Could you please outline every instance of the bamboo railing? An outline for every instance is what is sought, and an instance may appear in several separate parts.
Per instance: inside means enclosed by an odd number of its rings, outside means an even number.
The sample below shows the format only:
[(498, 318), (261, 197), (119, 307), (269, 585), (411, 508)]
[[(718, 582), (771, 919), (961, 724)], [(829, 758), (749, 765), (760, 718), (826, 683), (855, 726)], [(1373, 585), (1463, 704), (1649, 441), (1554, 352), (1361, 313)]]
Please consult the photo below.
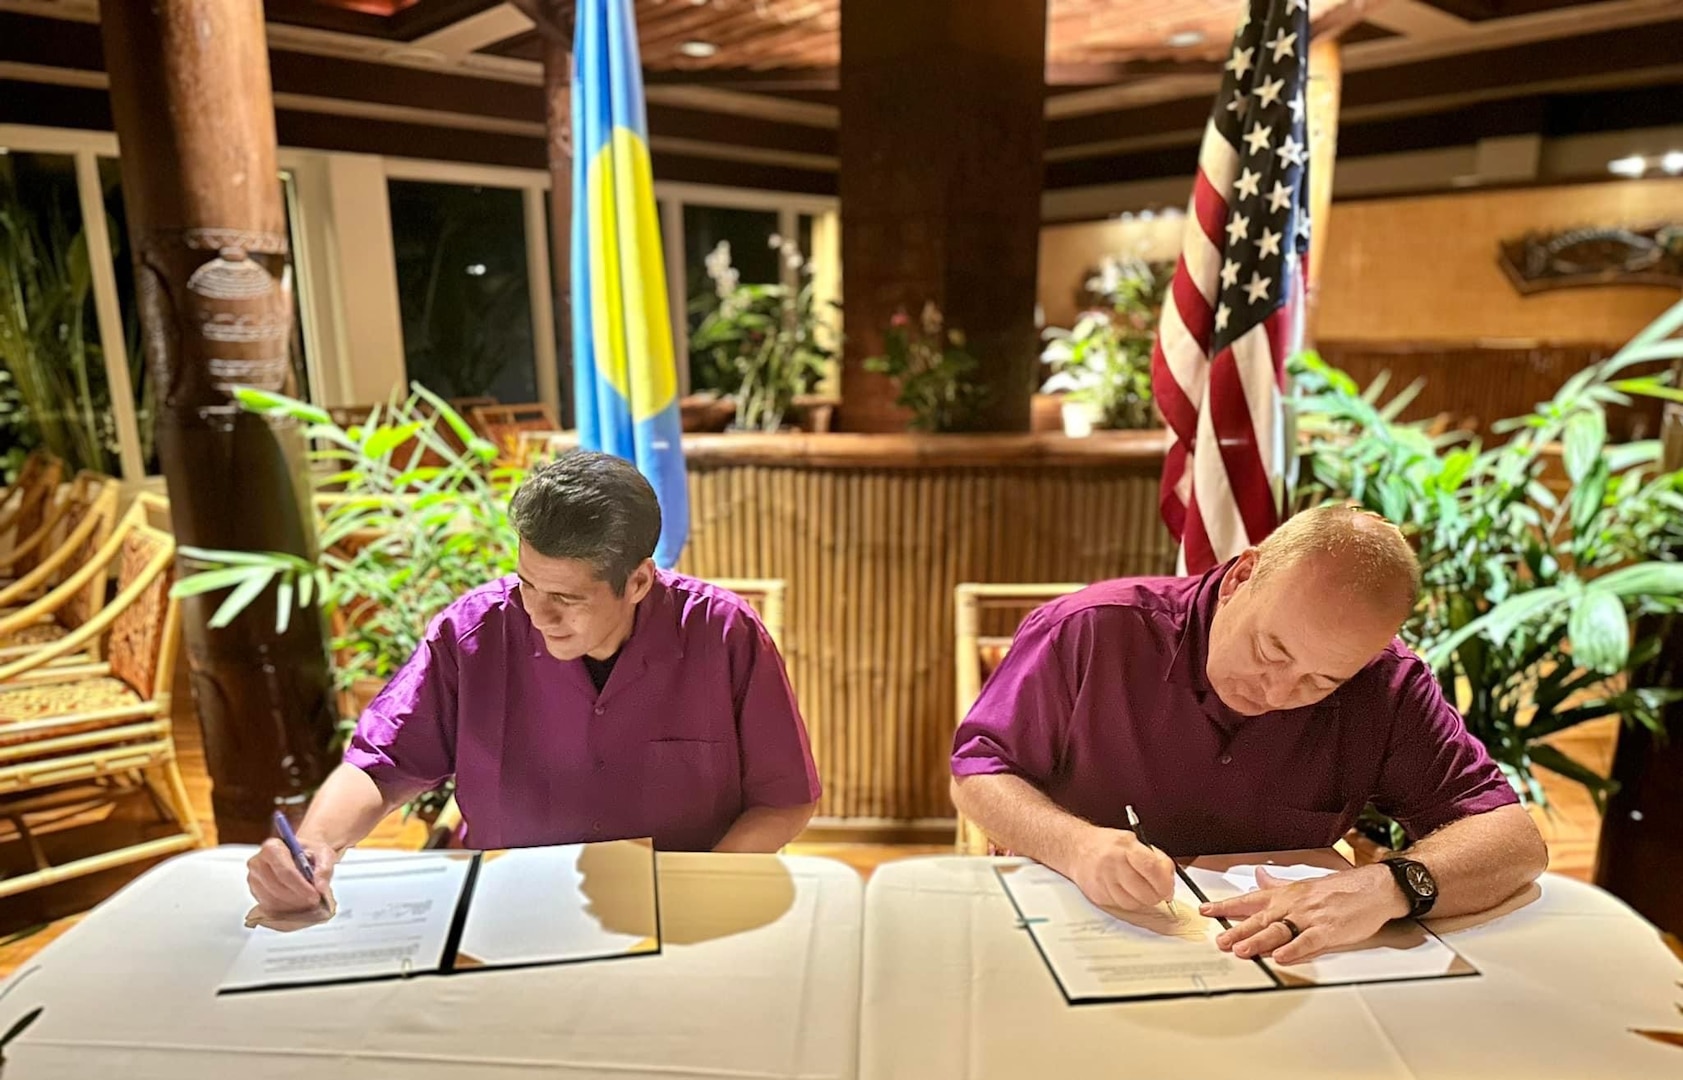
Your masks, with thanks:
[(686, 435), (691, 492), (691, 536), (681, 569), (704, 578), (782, 578), (788, 587), (782, 648), (808, 724), (825, 789), (818, 814), (865, 824), (952, 821), (947, 779), (955, 712), (953, 590), (960, 582), (1090, 581), (1113, 576), (1172, 572), (1173, 548), (1156, 511), (1163, 433), (1138, 431), (1071, 441), (1059, 435), (937, 436), (889, 435)]

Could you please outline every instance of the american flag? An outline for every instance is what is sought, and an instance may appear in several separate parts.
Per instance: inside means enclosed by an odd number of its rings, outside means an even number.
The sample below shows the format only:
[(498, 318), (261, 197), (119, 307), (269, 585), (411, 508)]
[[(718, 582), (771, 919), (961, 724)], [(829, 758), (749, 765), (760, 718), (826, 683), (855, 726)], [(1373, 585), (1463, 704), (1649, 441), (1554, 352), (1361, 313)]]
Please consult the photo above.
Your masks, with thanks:
[(1278, 524), (1287, 459), (1283, 399), (1286, 359), (1301, 346), (1305, 263), (1309, 245), (1308, 144), (1305, 100), (1309, 27), (1306, 0), (1248, 0), (1204, 138), (1179, 261), (1162, 316), (1151, 369), (1154, 395), (1174, 438), (1165, 460), (1159, 501), (1164, 521), (1180, 545), (1179, 572), (1201, 573), (1264, 538)]

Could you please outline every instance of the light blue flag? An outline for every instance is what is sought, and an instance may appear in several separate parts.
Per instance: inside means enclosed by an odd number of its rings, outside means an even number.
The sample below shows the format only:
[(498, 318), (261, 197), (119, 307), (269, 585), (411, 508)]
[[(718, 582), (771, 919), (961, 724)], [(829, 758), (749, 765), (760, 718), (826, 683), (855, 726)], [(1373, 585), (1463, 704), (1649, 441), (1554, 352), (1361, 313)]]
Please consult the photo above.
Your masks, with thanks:
[(572, 90), (574, 145), (574, 208), (571, 275), (576, 414), (581, 445), (633, 461), (657, 493), (664, 521), (655, 560), (663, 569), (675, 566), (689, 533), (689, 511), (668, 297), (649, 150), (638, 44), (631, 0), (579, 0), (576, 11), (575, 72)]

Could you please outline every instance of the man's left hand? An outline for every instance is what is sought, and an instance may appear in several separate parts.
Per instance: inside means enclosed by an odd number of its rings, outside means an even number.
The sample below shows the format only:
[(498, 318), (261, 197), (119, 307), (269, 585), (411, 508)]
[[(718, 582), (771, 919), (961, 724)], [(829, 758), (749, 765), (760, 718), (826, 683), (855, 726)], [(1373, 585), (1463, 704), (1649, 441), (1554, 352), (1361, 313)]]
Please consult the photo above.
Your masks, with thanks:
[[(1199, 907), (1203, 915), (1228, 918), (1234, 925), (1216, 938), (1219, 947), (1245, 959), (1268, 955), (1280, 965), (1307, 961), (1323, 953), (1368, 939), (1388, 921), (1407, 915), (1409, 907), (1386, 866), (1371, 865), (1305, 881), (1290, 882), (1277, 879), (1258, 867), (1256, 891)], [(1298, 929), (1296, 937), (1285, 920)]]

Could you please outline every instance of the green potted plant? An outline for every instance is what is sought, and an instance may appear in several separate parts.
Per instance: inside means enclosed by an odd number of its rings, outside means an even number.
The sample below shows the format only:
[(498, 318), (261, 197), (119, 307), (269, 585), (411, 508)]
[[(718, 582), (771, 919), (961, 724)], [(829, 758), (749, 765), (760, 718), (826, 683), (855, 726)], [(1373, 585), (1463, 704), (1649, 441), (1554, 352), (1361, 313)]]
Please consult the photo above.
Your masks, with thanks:
[(1151, 362), (1159, 314), (1173, 269), (1140, 260), (1105, 258), (1099, 274), (1088, 280), (1085, 288), (1098, 302), (1082, 315), (1073, 329), (1049, 328), (1045, 333), (1047, 344), (1041, 358), (1054, 370), (1040, 392), (1064, 395), (1062, 410), (1065, 432), (1072, 437), (1085, 437), (1094, 429), (1138, 429), (1159, 426), (1152, 403)]
[[(344, 718), (340, 735), (347, 738), (359, 712), (418, 648), (432, 617), (463, 593), (515, 569), (518, 539), (507, 518), (508, 499), (523, 477), (521, 469), (493, 467), (498, 451), (437, 396), (416, 383), (409, 398), (375, 411), (365, 424), (341, 429), (323, 409), (276, 394), (246, 389), (235, 393), (241, 406), (257, 413), (286, 416), (302, 424), (315, 449), (311, 451), (318, 493), (320, 556), (313, 561), (286, 554), (181, 548), (184, 574), (173, 590), (178, 597), (223, 590), (229, 593), (212, 616), (211, 627), (225, 626), (269, 587), (278, 590), (277, 631), (283, 630), (298, 608), (317, 602), (330, 621), (334, 676)], [(449, 786), (420, 798), (410, 809), (434, 816), (449, 797)], [(440, 435), (440, 423), (448, 425), (465, 450)]]
[[(1630, 377), (1630, 368), (1683, 355), (1683, 341), (1668, 340), (1683, 323), (1681, 303), (1612, 357), (1577, 374), (1536, 411), (1498, 425), (1508, 441), (1490, 448), (1460, 433), (1439, 437), (1396, 419), (1413, 395), (1412, 387), (1382, 407), (1383, 379), (1363, 394), (1349, 377), (1309, 353), (1294, 361), (1295, 403), (1307, 464), (1299, 498), (1352, 500), (1397, 522), (1416, 543), (1424, 574), (1422, 601), (1403, 630), (1404, 640), (1431, 664), (1443, 688), (1526, 803), (1547, 804), (1535, 771), (1538, 766), (1581, 782), (1602, 806), (1612, 784), (1547, 740), (1576, 725), (1608, 716), (1658, 732), (1665, 704), (1683, 698), (1683, 691), (1642, 683), (1642, 672), (1661, 646), (1657, 636), (1637, 629), (1644, 616), (1683, 610), (1683, 472), (1662, 471), (1658, 441), (1608, 445), (1605, 410), (1637, 393), (1677, 398), (1665, 375)], [(1394, 845), (1401, 839), (1391, 822), (1380, 822), (1382, 838)]]
[(708, 275), (715, 285), (712, 294), (698, 297), (690, 306), (702, 319), (690, 338), (692, 373), (697, 386), (729, 398), (734, 404), (733, 429), (772, 432), (782, 429), (798, 397), (807, 394), (823, 377), (835, 355), (827, 342), (829, 329), (815, 301), (810, 266), (792, 242), (773, 235), (771, 242), (798, 277), (799, 286), (743, 284), (732, 263), (729, 242), (721, 242), (705, 259)]
[(889, 376), (898, 385), (896, 404), (912, 412), (911, 428), (927, 432), (954, 432), (974, 428), (979, 411), (989, 397), (986, 385), (973, 380), (978, 361), (966, 350), (966, 338), (960, 329), (946, 327), (940, 309), (932, 301), (926, 303), (916, 323), (903, 311), (895, 314), (885, 335), (886, 354), (865, 360), (866, 370)]

